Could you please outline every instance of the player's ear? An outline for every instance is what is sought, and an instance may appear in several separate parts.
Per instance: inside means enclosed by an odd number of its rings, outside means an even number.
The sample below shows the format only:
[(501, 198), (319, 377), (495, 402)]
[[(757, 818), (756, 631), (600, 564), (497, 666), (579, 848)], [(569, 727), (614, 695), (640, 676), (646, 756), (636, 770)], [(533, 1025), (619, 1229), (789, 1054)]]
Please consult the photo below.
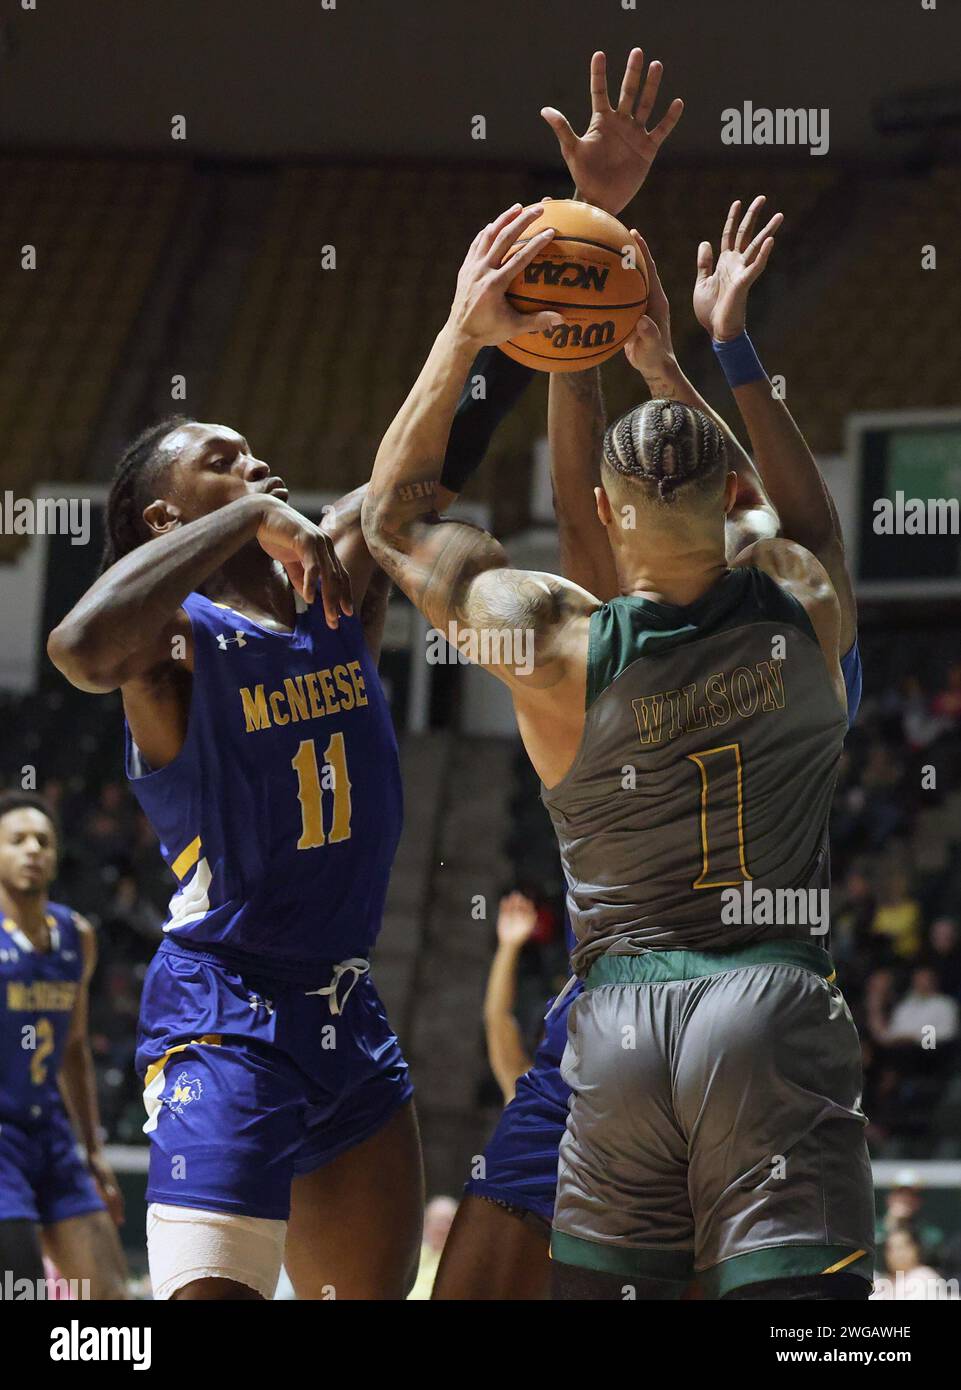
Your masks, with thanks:
[(724, 511), (725, 515), (730, 513), (736, 501), (738, 486), (738, 474), (733, 470), (728, 472), (725, 480), (724, 503)]
[(610, 526), (613, 520), (613, 513), (610, 500), (603, 486), (596, 486), (594, 490), (597, 512), (598, 517), (604, 526)]
[(179, 509), (171, 503), (157, 499), (145, 508), (142, 515), (145, 523), (154, 535), (166, 534), (180, 524), (181, 518)]

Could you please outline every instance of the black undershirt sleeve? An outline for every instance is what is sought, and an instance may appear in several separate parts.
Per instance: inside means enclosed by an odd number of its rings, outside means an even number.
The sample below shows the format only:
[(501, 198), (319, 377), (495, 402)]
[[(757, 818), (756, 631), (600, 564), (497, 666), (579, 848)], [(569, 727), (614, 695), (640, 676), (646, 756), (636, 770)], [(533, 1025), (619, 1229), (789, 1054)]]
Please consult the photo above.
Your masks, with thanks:
[[(451, 491), (459, 493), (481, 463), (497, 427), (520, 397), (535, 374), (533, 370), (509, 358), (496, 347), (486, 346), (481, 349), (472, 365), (460, 397), (451, 429), (440, 482)], [(483, 397), (475, 396), (475, 381), (482, 376), (485, 382)]]

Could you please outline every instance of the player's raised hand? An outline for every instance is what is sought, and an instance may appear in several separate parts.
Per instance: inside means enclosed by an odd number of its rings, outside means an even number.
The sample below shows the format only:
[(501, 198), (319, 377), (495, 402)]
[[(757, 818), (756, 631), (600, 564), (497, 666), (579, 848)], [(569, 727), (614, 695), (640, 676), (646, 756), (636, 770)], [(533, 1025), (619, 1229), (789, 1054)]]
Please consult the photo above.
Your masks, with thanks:
[(646, 242), (636, 229), (631, 229), (631, 235), (645, 265), (648, 285), (648, 301), (645, 313), (640, 318), (624, 345), (624, 351), (630, 364), (646, 378), (656, 375), (665, 361), (673, 356), (669, 304), (654, 261)]
[(675, 97), (659, 122), (648, 131), (647, 126), (662, 80), (663, 66), (657, 59), (650, 64), (642, 90), (641, 79), (644, 67), (643, 50), (634, 47), (629, 55), (616, 108), (610, 105), (604, 52), (596, 52), (591, 59), (590, 78), (592, 116), (583, 136), (577, 136), (562, 113), (551, 107), (542, 108), (541, 115), (553, 129), (580, 198), (616, 216), (632, 200), (647, 177), (661, 145), (674, 129), (683, 111), (683, 102)]
[(752, 226), (766, 199), (762, 194), (754, 199), (746, 213), (740, 218), (742, 203), (738, 199), (731, 205), (723, 231), (716, 266), (710, 242), (702, 242), (698, 249), (696, 282), (693, 297), (694, 311), (699, 323), (718, 342), (738, 337), (745, 330), (747, 298), (751, 287), (764, 271), (774, 245), (774, 237), (783, 222), (783, 214), (775, 213), (760, 231), (751, 236)]
[(340, 613), (351, 614), (353, 610), (349, 578), (339, 560), (331, 537), (285, 502), (268, 494), (263, 497), (264, 511), (256, 536), (257, 541), (264, 551), (283, 565), (294, 588), (308, 604), (314, 602), (319, 584), (326, 621), (329, 627), (337, 628)]
[(518, 333), (539, 331), (555, 327), (564, 322), (562, 315), (552, 310), (525, 315), (514, 308), (506, 298), (506, 292), (512, 280), (555, 236), (554, 228), (548, 228), (535, 235), (518, 251), (505, 260), (514, 245), (544, 212), (544, 205), (539, 203), (525, 209), (516, 203), (477, 234), (460, 269), (449, 322), (457, 334), (477, 347), (503, 343)]
[(497, 937), (501, 945), (519, 948), (529, 939), (537, 923), (537, 908), (532, 900), (519, 891), (513, 891), (501, 899), (497, 919)]

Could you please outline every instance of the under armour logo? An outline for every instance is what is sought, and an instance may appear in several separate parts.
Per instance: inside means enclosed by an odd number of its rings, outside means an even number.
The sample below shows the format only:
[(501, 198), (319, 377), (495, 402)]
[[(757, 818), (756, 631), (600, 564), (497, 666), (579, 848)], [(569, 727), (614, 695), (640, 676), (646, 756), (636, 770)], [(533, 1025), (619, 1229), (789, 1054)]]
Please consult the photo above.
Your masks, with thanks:
[(248, 1006), (255, 1011), (263, 1007), (267, 1011), (268, 1015), (273, 1015), (274, 1011), (274, 1007), (272, 1001), (253, 992), (248, 999)]
[(223, 633), (218, 633), (217, 638), (218, 646), (222, 651), (226, 651), (229, 645), (234, 644), (242, 648), (246, 645), (247, 638), (241, 630), (235, 630), (235, 637), (229, 638)]

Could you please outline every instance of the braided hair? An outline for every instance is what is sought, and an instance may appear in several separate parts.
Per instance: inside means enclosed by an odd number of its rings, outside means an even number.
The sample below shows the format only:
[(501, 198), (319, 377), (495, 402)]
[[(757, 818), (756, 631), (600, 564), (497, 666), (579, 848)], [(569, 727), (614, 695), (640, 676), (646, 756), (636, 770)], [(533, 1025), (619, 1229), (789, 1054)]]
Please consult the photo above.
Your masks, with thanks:
[(104, 520), (105, 537), (100, 573), (104, 571), (150, 537), (142, 512), (157, 495), (157, 486), (170, 462), (161, 447), (164, 438), (174, 430), (192, 421), (184, 415), (171, 415), (142, 431), (125, 449), (116, 468), (107, 501)]
[(649, 485), (645, 490), (659, 501), (674, 503), (680, 490), (690, 483), (702, 485), (717, 477), (726, 464), (726, 443), (715, 421), (698, 409), (665, 399), (652, 399), (621, 417), (607, 429), (604, 440), (604, 462), (618, 475)]

